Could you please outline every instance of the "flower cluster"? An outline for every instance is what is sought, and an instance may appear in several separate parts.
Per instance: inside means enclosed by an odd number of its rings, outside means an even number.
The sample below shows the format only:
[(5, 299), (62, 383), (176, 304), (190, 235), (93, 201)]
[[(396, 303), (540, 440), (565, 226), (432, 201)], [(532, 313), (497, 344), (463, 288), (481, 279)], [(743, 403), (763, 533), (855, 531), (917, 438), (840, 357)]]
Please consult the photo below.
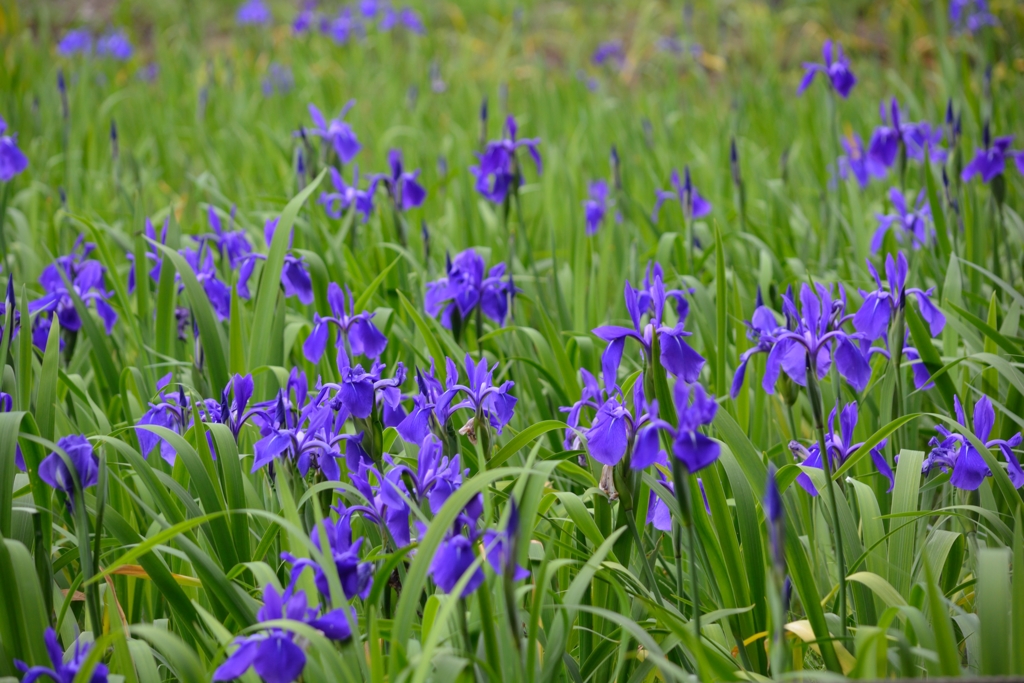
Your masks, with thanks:
[[(124, 29), (112, 29), (95, 39), (95, 46), (96, 54), (101, 57), (108, 57), (120, 61), (125, 61), (131, 58), (134, 48)], [(57, 45), (58, 54), (69, 57), (78, 54), (87, 55), (92, 52), (94, 45), (93, 36), (88, 29), (81, 28), (69, 30)]]
[(514, 117), (510, 115), (506, 121), (504, 132), (506, 137), (488, 142), (483, 152), (478, 154), (479, 165), (469, 167), (470, 172), (476, 179), (476, 190), (489, 201), (499, 204), (503, 203), (510, 192), (516, 192), (521, 180), (521, 169), (517, 154), (519, 148), (525, 148), (533, 159), (538, 173), (542, 173), (542, 159), (538, 148), (540, 139), (517, 139), (518, 126)]
[(506, 277), (506, 263), (497, 263), (485, 274), (485, 260), (473, 249), (468, 249), (456, 255), (454, 259), (446, 257), (446, 276), (427, 284), (424, 307), (428, 315), (434, 316), (441, 315), (441, 321), (444, 326), (451, 329), (456, 321), (466, 321), (476, 310), (502, 326), (508, 314), (511, 301), (518, 290), (512, 282), (510, 269)]

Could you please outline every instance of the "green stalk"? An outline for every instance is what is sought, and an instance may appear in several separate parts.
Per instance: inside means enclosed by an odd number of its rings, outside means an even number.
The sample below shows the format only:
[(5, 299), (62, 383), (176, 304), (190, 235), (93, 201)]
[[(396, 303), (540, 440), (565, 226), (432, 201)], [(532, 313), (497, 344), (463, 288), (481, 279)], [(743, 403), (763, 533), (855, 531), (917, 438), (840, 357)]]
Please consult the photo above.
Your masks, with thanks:
[(650, 585), (656, 601), (661, 606), (665, 605), (657, 583), (650, 558), (644, 548), (642, 540), (637, 527), (633, 510), (627, 510), (625, 516), (626, 524), (630, 531), (634, 539), (638, 552), (642, 559), (641, 566), (644, 573)]
[(813, 412), (821, 462), (825, 473), (827, 494), (831, 511), (839, 584), (839, 606), (841, 629), (841, 636), (844, 640), (847, 634), (846, 569), (838, 509), (832, 476), (831, 464), (825, 444), (824, 426), (825, 422), (823, 401), (814, 363), (808, 353), (806, 363), (807, 393)]
[(489, 589), (486, 581), (478, 591), (478, 599), (481, 611), (481, 629), (483, 633), (486, 653), (491, 666), (496, 670), (501, 670), (500, 654), (495, 629), (494, 612)]
[(681, 461), (673, 456), (672, 461), (672, 468), (675, 492), (683, 520), (683, 526), (687, 528), (688, 538), (688, 549), (691, 574), (691, 594), (692, 614), (691, 618), (694, 624), (694, 633), (698, 643), (701, 637), (700, 624), (700, 607), (698, 575), (696, 530), (693, 521), (692, 503), (688, 483), (687, 474)]

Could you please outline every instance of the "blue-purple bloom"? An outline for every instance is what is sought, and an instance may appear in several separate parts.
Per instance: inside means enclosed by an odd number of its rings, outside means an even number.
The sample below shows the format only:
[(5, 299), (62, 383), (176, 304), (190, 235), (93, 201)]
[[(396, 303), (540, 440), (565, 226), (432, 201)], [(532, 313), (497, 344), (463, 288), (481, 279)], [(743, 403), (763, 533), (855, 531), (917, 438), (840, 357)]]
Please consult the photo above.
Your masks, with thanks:
[[(500, 531), (489, 529), (485, 530), (482, 537), (484, 552), (487, 560), (496, 574), (503, 575), (507, 570), (511, 569), (511, 577), (514, 582), (526, 579), (529, 575), (528, 570), (518, 564), (512, 556), (518, 539), (519, 523), (519, 517), (518, 508), (514, 499), (510, 499), (510, 504), (509, 516), (504, 529)], [(509, 562), (515, 563), (510, 567)]]
[(505, 279), (506, 263), (495, 264), (486, 275), (484, 258), (471, 248), (456, 255), (454, 259), (446, 256), (446, 276), (427, 284), (424, 307), (427, 314), (433, 316), (441, 315), (441, 323), (447, 328), (452, 328), (452, 316), (457, 310), (462, 320), (466, 320), (477, 307), (489, 318), (502, 326), (508, 313), (510, 301), (518, 290), (511, 281), (511, 276)]
[[(267, 683), (291, 683), (301, 675), (306, 663), (306, 655), (295, 633), (275, 626), (262, 632), (236, 638), (233, 642), (239, 647), (214, 671), (213, 681), (227, 681), (239, 678), (251, 668)], [(271, 584), (266, 584), (263, 595), (264, 603), (257, 615), (259, 623), (286, 619), (306, 624), (320, 631), (330, 640), (343, 641), (351, 638), (350, 615), (345, 608), (336, 609), (319, 616), (319, 609), (309, 607), (306, 594), (290, 585), (282, 594)]]
[(282, 65), (275, 62), (269, 65), (268, 72), (262, 82), (262, 91), (265, 97), (271, 97), (274, 93), (281, 94), (285, 94), (289, 92), (293, 89), (295, 83), (292, 71), (288, 66)]
[[(257, 421), (262, 423), (260, 429), (263, 437), (254, 446), (254, 459), (251, 471), (255, 472), (282, 456), (294, 460), (299, 473), (303, 478), (314, 468), (321, 471), (327, 480), (339, 480), (341, 473), (337, 460), (343, 456), (339, 446), (341, 442), (362, 437), (336, 433), (336, 428), (341, 426), (347, 413), (337, 416), (329, 403), (314, 400), (304, 405), (293, 405), (282, 392), (272, 410), (255, 416)], [(369, 387), (371, 402), (373, 389), (371, 381)]]
[(621, 42), (616, 40), (602, 43), (595, 49), (592, 55), (592, 62), (596, 65), (600, 66), (610, 62), (620, 68), (625, 60), (625, 54), (623, 46)]
[(353, 180), (351, 185), (347, 184), (339, 171), (333, 167), (329, 167), (331, 179), (335, 189), (333, 193), (325, 192), (321, 194), (319, 201), (323, 205), (328, 216), (338, 220), (350, 207), (362, 215), (362, 219), (364, 223), (368, 220), (374, 209), (374, 195), (381, 176), (375, 175), (369, 176), (369, 184), (366, 190), (359, 190), (359, 171), (357, 165), (353, 169)]
[(233, 230), (236, 208), (232, 207), (230, 214), (230, 223), (227, 229), (224, 229), (220, 218), (212, 205), (209, 205), (207, 214), (210, 225), (214, 232), (205, 236), (204, 241), (209, 240), (215, 245), (221, 259), (227, 258), (229, 266), (233, 269), (237, 268), (253, 251), (253, 247), (244, 229)]
[[(464, 362), (468, 384), (453, 383), (438, 400), (439, 406), (443, 406), (450, 414), (462, 408), (468, 408), (475, 414), (460, 431), (474, 441), (482, 420), (500, 434), (503, 428), (512, 418), (517, 398), (508, 393), (515, 383), (510, 379), (495, 387), (493, 376), (498, 367), (496, 363), (489, 368), (486, 357), (481, 358), (477, 364), (468, 353)], [(452, 402), (461, 395), (463, 400), (452, 405)]]
[[(705, 361), (684, 339), (693, 333), (685, 331), (685, 323), (688, 313), (689, 305), (682, 290), (666, 290), (663, 281), (663, 273), (660, 264), (649, 265), (642, 289), (636, 289), (627, 281), (625, 288), (626, 307), (633, 324), (632, 328), (608, 325), (595, 328), (592, 333), (609, 344), (602, 356), (602, 367), (606, 389), (610, 390), (617, 385), (617, 375), (626, 339), (633, 338), (642, 345), (646, 362), (650, 365), (654, 334), (658, 335), (660, 350), (660, 362), (667, 371), (688, 384), (697, 380)], [(675, 300), (676, 325), (667, 325), (664, 316), (669, 300)], [(649, 314), (648, 322), (642, 325), (642, 317)]]
[(594, 235), (602, 225), (608, 208), (608, 198), (609, 188), (605, 181), (600, 179), (590, 183), (588, 189), (589, 198), (583, 202), (587, 235)]
[(510, 115), (506, 120), (505, 133), (507, 137), (489, 142), (482, 153), (478, 154), (479, 163), (469, 169), (475, 178), (477, 191), (487, 199), (495, 203), (503, 203), (510, 189), (517, 186), (521, 172), (516, 153), (519, 148), (525, 147), (534, 161), (538, 174), (542, 173), (542, 160), (538, 147), (540, 143), (539, 138), (521, 140), (517, 138), (518, 127), (514, 117)]
[(851, 138), (842, 138), (841, 143), (846, 153), (838, 158), (838, 169), (840, 178), (846, 180), (852, 175), (863, 190), (868, 186), (872, 178), (879, 178), (885, 176), (887, 172), (886, 167), (878, 162), (868, 154), (859, 135), (854, 134)]
[[(831, 471), (835, 472), (844, 462), (862, 446), (863, 442), (854, 443), (854, 433), (858, 420), (858, 406), (856, 402), (852, 402), (843, 407), (838, 416), (839, 432), (835, 430), (837, 408), (833, 408), (828, 418), (825, 448), (829, 455)], [(824, 468), (818, 443), (814, 443), (807, 448), (794, 441), (789, 444), (795, 456), (802, 459), (801, 464), (805, 467)], [(889, 482), (888, 492), (894, 487), (894, 474), (882, 452), (888, 440), (884, 439), (870, 450), (870, 456), (876, 468)], [(818, 492), (809, 476), (805, 472), (797, 476), (797, 482), (812, 496), (817, 496)]]
[(207, 247), (207, 240), (202, 240), (196, 249), (186, 248), (179, 251), (194, 272), (198, 281), (204, 290), (218, 319), (222, 321), (227, 320), (230, 314), (230, 306), (231, 292), (230, 287), (219, 278), (211, 249)]
[(924, 188), (920, 191), (913, 206), (908, 206), (906, 199), (899, 188), (893, 186), (888, 193), (896, 212), (888, 214), (875, 214), (880, 224), (871, 241), (871, 251), (876, 254), (881, 248), (885, 236), (894, 226), (899, 229), (893, 233), (901, 244), (908, 240), (914, 249), (927, 246), (933, 233), (928, 224), (931, 219), (931, 211)]
[[(69, 658), (66, 658), (53, 628), (48, 627), (44, 635), (44, 641), (48, 655), (51, 661), (52, 668), (40, 665), (29, 667), (24, 661), (14, 660), (15, 667), (24, 673), (23, 683), (32, 683), (46, 676), (55, 683), (74, 683), (78, 673), (87, 659), (94, 644), (82, 640), (81, 636), (76, 638)], [(93, 669), (88, 683), (108, 683), (108, 669), (106, 665), (98, 662)]]
[(712, 210), (712, 204), (700, 194), (692, 182), (689, 168), (687, 165), (684, 169), (684, 179), (681, 181), (677, 170), (673, 169), (671, 177), (672, 191), (656, 190), (656, 200), (652, 213), (652, 222), (657, 222), (660, 209), (664, 202), (668, 200), (674, 200), (678, 201), (687, 219), (698, 219), (709, 215)]
[(784, 531), (783, 517), (784, 513), (784, 505), (777, 481), (777, 471), (773, 463), (769, 463), (766, 491), (762, 502), (769, 538), (771, 557), (774, 566), (784, 572), (785, 568), (785, 561), (783, 537)]
[(450, 398), (446, 396), (444, 404), (440, 403), (440, 399), (445, 396), (446, 390), (452, 390), (458, 381), (458, 371), (453, 361), (446, 358), (447, 375), (445, 385), (436, 377), (433, 358), (429, 370), (425, 373), (417, 369), (416, 377), (419, 393), (413, 397), (414, 406), (407, 416), (395, 427), (404, 441), (415, 444), (421, 444), (432, 432), (432, 425), (439, 430), (444, 430), (452, 411)]
[(70, 435), (59, 439), (56, 445), (68, 456), (74, 471), (70, 469), (61, 454), (53, 451), (39, 464), (38, 474), (40, 479), (56, 490), (67, 494), (69, 509), (73, 506), (76, 478), (81, 490), (97, 485), (99, 478), (99, 462), (91, 444), (84, 436)]
[(653, 400), (649, 407), (650, 421), (638, 431), (630, 468), (643, 469), (659, 461), (662, 456), (658, 431), (664, 431), (670, 436), (672, 455), (679, 460), (689, 473), (693, 474), (715, 462), (720, 454), (720, 444), (701, 432), (700, 428), (713, 422), (718, 406), (713, 395), (708, 395), (699, 383), (689, 384), (678, 379), (672, 392), (678, 419), (678, 426), (674, 427), (658, 417), (657, 402)]
[(57, 53), (63, 56), (71, 56), (77, 54), (87, 54), (91, 52), (92, 46), (92, 37), (88, 29), (81, 28), (67, 31), (57, 46)]
[[(368, 597), (373, 584), (373, 563), (361, 561), (359, 554), (364, 538), (352, 540), (351, 511), (340, 505), (334, 508), (338, 514), (337, 520), (326, 519), (314, 526), (310, 539), (319, 551), (323, 552), (321, 537), (326, 536), (328, 546), (326, 552), (334, 562), (343, 593), (350, 600), (356, 597), (364, 600)], [(330, 596), (329, 582), (320, 564), (310, 559), (295, 557), (289, 553), (282, 553), (282, 558), (292, 563), (292, 582), (307, 567), (313, 569), (317, 588), (323, 596)]]
[(989, 9), (987, 0), (951, 0), (949, 7), (950, 22), (957, 31), (967, 30), (973, 33), (986, 26), (996, 26), (999, 22)]
[(891, 254), (886, 256), (885, 266), (888, 287), (884, 286), (874, 265), (868, 260), (867, 266), (877, 285), (877, 289), (870, 292), (861, 291), (864, 301), (861, 307), (852, 319), (853, 326), (862, 338), (870, 342), (882, 337), (886, 332), (892, 319), (900, 308), (905, 306), (906, 295), (911, 295), (917, 298), (919, 308), (922, 319), (929, 325), (929, 331), (933, 337), (938, 336), (944, 328), (946, 320), (944, 315), (930, 299), (934, 292), (930, 289), (909, 288), (905, 286), (908, 273), (908, 262), (901, 251), (894, 262)]
[(238, 7), (236, 14), (236, 22), (240, 25), (265, 25), (271, 23), (272, 19), (271, 13), (264, 0), (247, 0)]
[(0, 182), (8, 182), (21, 173), (28, 167), (28, 160), (17, 144), (17, 137), (5, 135), (7, 127), (6, 121), (0, 116)]
[(402, 154), (400, 150), (392, 149), (388, 155), (390, 170), (390, 176), (385, 176), (384, 181), (396, 205), (402, 212), (422, 205), (426, 197), (426, 191), (418, 181), (419, 170), (408, 172), (404, 171)]
[[(440, 545), (431, 563), (430, 572), (434, 581), (442, 591), (451, 594), (461, 578), (470, 570), (477, 558), (474, 548), (476, 539), (465, 536), (456, 527)], [(477, 590), (483, 582), (485, 577), (481, 567), (478, 563), (459, 597), (468, 596)]]
[[(55, 262), (44, 269), (38, 281), (46, 294), (29, 304), (30, 313), (46, 312), (48, 316), (39, 315), (36, 319), (36, 328), (55, 313), (63, 329), (78, 332), (82, 323), (71, 296), (73, 291), (87, 307), (91, 303), (103, 322), (106, 332), (110, 334), (118, 318), (118, 313), (108, 304), (108, 298), (112, 295), (105, 287), (105, 268), (96, 260), (88, 258), (95, 245), (84, 243), (80, 237), (71, 254), (57, 258)], [(38, 348), (45, 349), (46, 338), (39, 339), (33, 332)]]
[(929, 123), (924, 121), (915, 123), (906, 120), (906, 115), (902, 113), (896, 98), (892, 98), (887, 109), (884, 99), (880, 104), (879, 113), (882, 124), (874, 129), (869, 144), (869, 158), (877, 167), (889, 169), (896, 163), (901, 145), (905, 151), (907, 158), (923, 162), (927, 153), (931, 160), (941, 163), (946, 161), (948, 154), (946, 150), (940, 146), (944, 136), (943, 127), (934, 127)]
[(846, 98), (858, 80), (850, 69), (849, 59), (845, 56), (842, 46), (837, 42), (826, 40), (822, 49), (824, 64), (818, 63), (804, 63), (805, 74), (797, 90), (798, 95), (802, 94), (810, 85), (819, 73), (823, 74), (827, 77), (832, 88), (840, 97)]
[(656, 460), (660, 448), (656, 431), (642, 428), (658, 415), (651, 415), (643, 390), (643, 375), (639, 376), (633, 388), (633, 410), (629, 409), (620, 393), (610, 396), (598, 407), (594, 400), (593, 391), (597, 384), (588, 372), (584, 377), (586, 386), (583, 399), (570, 409), (569, 423), (574, 432), (578, 424), (580, 409), (587, 405), (597, 408), (590, 427), (583, 432), (587, 442), (587, 448), (592, 457), (604, 466), (616, 466), (631, 449), (635, 460), (640, 460), (648, 466)]
[(96, 52), (98, 56), (106, 56), (121, 61), (126, 61), (133, 55), (133, 47), (126, 33), (123, 29), (117, 29), (109, 32), (96, 40)]
[(983, 130), (983, 148), (977, 151), (974, 157), (962, 170), (962, 181), (969, 181), (975, 176), (980, 176), (984, 183), (989, 183), (997, 176), (1003, 173), (1007, 156), (1015, 159), (1019, 171), (1024, 174), (1024, 152), (1015, 152), (1009, 149), (1015, 136), (1005, 136), (992, 139), (989, 124), (985, 123)]
[(334, 118), (327, 122), (319, 109), (313, 104), (308, 105), (308, 110), (315, 126), (309, 130), (314, 135), (329, 141), (342, 164), (349, 164), (360, 151), (361, 146), (355, 133), (349, 124), (343, 120), (348, 111), (354, 106), (356, 100), (350, 100), (343, 108), (338, 118)]
[(328, 300), (334, 316), (321, 317), (318, 313), (314, 313), (312, 330), (303, 345), (303, 352), (307, 360), (314, 364), (318, 363), (324, 352), (328, 339), (330, 324), (338, 328), (337, 343), (338, 349), (343, 349), (347, 345), (352, 355), (364, 355), (369, 358), (378, 358), (387, 346), (387, 339), (371, 321), (375, 314), (363, 311), (357, 314), (354, 311), (354, 298), (347, 286), (344, 291), (335, 283), (330, 283), (328, 290)]
[[(922, 472), (926, 475), (936, 467), (944, 472), (952, 470), (950, 482), (956, 488), (973, 491), (979, 488), (984, 478), (993, 474), (984, 458), (965, 436), (950, 431), (943, 424), (937, 424), (936, 429), (942, 438), (934, 437), (928, 442), (932, 449), (922, 465)], [(988, 448), (998, 447), (1007, 463), (1007, 473), (1014, 487), (1021, 488), (1024, 484), (1024, 470), (1013, 450), (1022, 444), (1022, 436), (1020, 431), (1007, 440), (989, 438), (995, 423), (995, 413), (991, 400), (983, 395), (975, 405), (973, 420), (973, 434)], [(953, 399), (957, 421), (965, 431), (967, 427), (965, 414), (958, 396)]]
[(384, 31), (389, 31), (396, 26), (400, 25), (412, 33), (419, 35), (425, 34), (426, 30), (421, 18), (415, 10), (409, 7), (405, 7), (400, 10), (396, 10), (389, 5), (383, 8), (383, 15), (378, 25), (379, 30)]

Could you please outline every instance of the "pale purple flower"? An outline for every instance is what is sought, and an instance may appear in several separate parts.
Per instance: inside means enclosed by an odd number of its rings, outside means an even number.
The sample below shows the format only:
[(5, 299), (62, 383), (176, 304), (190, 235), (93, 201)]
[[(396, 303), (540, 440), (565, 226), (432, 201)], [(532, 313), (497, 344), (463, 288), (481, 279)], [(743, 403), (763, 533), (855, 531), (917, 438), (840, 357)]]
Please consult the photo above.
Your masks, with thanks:
[(693, 184), (691, 179), (689, 167), (684, 167), (684, 179), (680, 180), (677, 170), (673, 169), (671, 177), (672, 191), (656, 190), (656, 201), (652, 213), (652, 221), (657, 223), (660, 209), (664, 202), (668, 200), (674, 200), (678, 201), (687, 219), (698, 219), (709, 215), (712, 210), (712, 204), (702, 196)]
[(364, 223), (368, 220), (374, 209), (374, 196), (377, 185), (382, 178), (378, 175), (370, 175), (367, 190), (359, 190), (359, 171), (358, 166), (353, 166), (353, 180), (351, 186), (346, 182), (340, 172), (333, 167), (329, 167), (331, 179), (336, 191), (322, 193), (318, 201), (324, 205), (327, 215), (332, 218), (339, 219), (343, 216), (345, 211), (351, 208), (361, 215)]
[(126, 33), (123, 29), (116, 29), (111, 31), (96, 40), (96, 52), (98, 56), (106, 56), (121, 61), (126, 61), (133, 55), (133, 47)]
[(91, 52), (92, 48), (92, 37), (88, 29), (81, 28), (67, 31), (57, 46), (57, 53), (63, 56), (71, 56), (77, 54), (87, 54)]
[(271, 23), (272, 19), (271, 13), (264, 0), (247, 0), (238, 7), (236, 14), (236, 23), (240, 25), (266, 25)]
[(913, 206), (908, 206), (906, 199), (899, 188), (893, 186), (888, 193), (896, 213), (884, 214), (876, 214), (879, 225), (872, 238), (870, 246), (872, 253), (878, 253), (882, 246), (885, 236), (890, 230), (894, 230), (895, 237), (901, 244), (907, 242), (915, 249), (928, 245), (934, 232), (929, 227), (931, 211), (924, 188), (919, 192)]
[(849, 60), (845, 55), (841, 45), (830, 40), (825, 40), (822, 50), (824, 63), (804, 63), (805, 74), (797, 90), (798, 95), (802, 94), (810, 85), (819, 73), (827, 77), (832, 88), (840, 97), (847, 98), (857, 81), (850, 68)]
[(343, 120), (348, 111), (354, 106), (356, 100), (350, 100), (343, 108), (338, 118), (332, 119), (328, 122), (318, 108), (312, 104), (308, 105), (308, 110), (315, 126), (309, 130), (312, 134), (327, 140), (332, 146), (342, 164), (348, 164), (353, 160), (360, 150), (361, 146), (355, 133), (349, 124)]
[(589, 198), (583, 202), (587, 235), (594, 235), (602, 225), (609, 205), (608, 198), (609, 189), (605, 181), (600, 179), (590, 183), (588, 189)]

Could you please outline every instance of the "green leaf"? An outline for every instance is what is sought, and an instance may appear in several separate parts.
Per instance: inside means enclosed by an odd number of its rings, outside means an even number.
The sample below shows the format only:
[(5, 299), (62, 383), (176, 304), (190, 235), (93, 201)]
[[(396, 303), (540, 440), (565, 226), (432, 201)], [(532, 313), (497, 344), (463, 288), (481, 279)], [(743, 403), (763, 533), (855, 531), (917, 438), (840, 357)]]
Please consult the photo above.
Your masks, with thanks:
[[(1010, 611), (1013, 604), (1010, 591), (1010, 552), (1005, 548), (979, 548), (977, 560), (977, 611), (980, 624), (981, 659), (981, 675), (986, 676), (1007, 675), (1011, 673), (1011, 624)], [(1019, 649), (1020, 643), (1012, 648)]]
[(380, 286), (401, 259), (403, 257), (399, 256), (394, 259), (386, 268), (384, 268), (364, 290), (355, 302), (353, 309), (356, 313), (364, 311), (372, 298)]
[[(892, 495), (891, 511), (893, 515), (918, 511), (919, 491), (924, 453), (921, 451), (902, 449), (896, 470), (894, 489)], [(911, 571), (916, 553), (916, 525), (908, 525), (890, 536), (888, 557), (889, 561), (888, 580), (895, 588), (900, 595), (908, 594), (912, 580)]]
[(558, 420), (546, 420), (531, 425), (516, 435), (495, 453), (488, 464), (488, 468), (494, 468), (502, 465), (517, 452), (535, 439), (552, 431), (569, 428), (567, 424)]
[(932, 336), (917, 310), (913, 305), (906, 305), (905, 310), (906, 314), (905, 318), (912, 337), (914, 346), (919, 354), (920, 360), (926, 367), (932, 376), (938, 390), (943, 399), (950, 414), (955, 414), (954, 399), (955, 389), (949, 376), (945, 374), (937, 374), (943, 364), (932, 340)]

